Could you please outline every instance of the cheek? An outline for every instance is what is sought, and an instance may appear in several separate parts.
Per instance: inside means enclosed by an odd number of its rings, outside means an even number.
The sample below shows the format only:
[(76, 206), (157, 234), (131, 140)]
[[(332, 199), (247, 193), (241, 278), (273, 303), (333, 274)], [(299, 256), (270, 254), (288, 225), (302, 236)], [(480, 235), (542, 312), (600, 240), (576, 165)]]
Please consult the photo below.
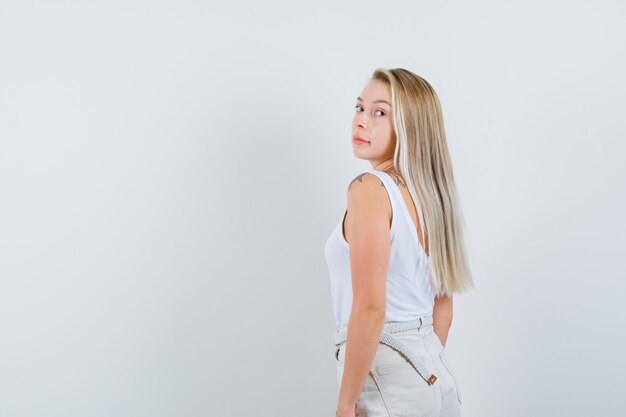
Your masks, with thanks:
[(382, 127), (382, 132), (380, 133), (384, 132), (385, 137), (388, 138), (389, 138), (390, 141), (393, 140), (393, 128), (391, 125), (391, 123), (385, 123), (385, 125), (380, 127)]
[(374, 128), (375, 134), (380, 140), (387, 141), (391, 141), (393, 138), (393, 129), (391, 125), (388, 121), (380, 121)]

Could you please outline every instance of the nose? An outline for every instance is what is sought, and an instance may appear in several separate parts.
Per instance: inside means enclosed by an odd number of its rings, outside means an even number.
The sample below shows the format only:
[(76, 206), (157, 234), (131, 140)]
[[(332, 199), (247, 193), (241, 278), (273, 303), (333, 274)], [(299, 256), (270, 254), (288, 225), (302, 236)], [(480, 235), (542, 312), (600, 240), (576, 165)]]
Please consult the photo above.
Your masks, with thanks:
[(356, 119), (356, 125), (361, 128), (365, 128), (367, 124), (365, 118), (365, 116), (357, 116)]

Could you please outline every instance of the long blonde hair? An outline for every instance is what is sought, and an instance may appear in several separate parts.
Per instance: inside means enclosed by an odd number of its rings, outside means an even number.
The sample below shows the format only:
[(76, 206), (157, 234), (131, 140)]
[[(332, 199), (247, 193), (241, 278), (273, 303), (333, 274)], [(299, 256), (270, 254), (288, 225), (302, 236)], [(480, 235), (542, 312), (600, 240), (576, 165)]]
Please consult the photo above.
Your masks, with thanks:
[(476, 288), (472, 276), (468, 262), (468, 254), (465, 244), (465, 225), (454, 179), (451, 159), (447, 145), (442, 112), (438, 96), (429, 83), (421, 77), (403, 68), (387, 69), (378, 67), (373, 73), (371, 79), (386, 81), (390, 86), (392, 101), (392, 118), (396, 141), (394, 156), (394, 167), (403, 177), (416, 206), (420, 227), (424, 234), (424, 243), (428, 238), (429, 256), (421, 264), (429, 264), (430, 285), (437, 296), (468, 291)]

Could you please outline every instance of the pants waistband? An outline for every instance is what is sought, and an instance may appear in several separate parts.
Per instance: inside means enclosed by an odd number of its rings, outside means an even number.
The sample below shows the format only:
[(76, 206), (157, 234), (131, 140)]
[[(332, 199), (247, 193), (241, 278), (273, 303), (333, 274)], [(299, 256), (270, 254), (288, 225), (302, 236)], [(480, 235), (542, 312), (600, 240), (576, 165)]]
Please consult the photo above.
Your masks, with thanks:
[[(431, 386), (437, 379), (437, 378), (428, 368), (421, 359), (415, 356), (407, 345), (403, 341), (392, 335), (394, 333), (411, 329), (418, 329), (424, 326), (433, 324), (433, 315), (429, 314), (410, 321), (394, 322), (386, 322), (383, 327), (380, 337), (379, 342), (384, 344), (400, 352), (411, 364), (422, 378)], [(338, 359), (339, 348), (341, 344), (347, 340), (347, 326), (341, 326), (334, 335), (334, 342), (337, 348), (335, 355)]]

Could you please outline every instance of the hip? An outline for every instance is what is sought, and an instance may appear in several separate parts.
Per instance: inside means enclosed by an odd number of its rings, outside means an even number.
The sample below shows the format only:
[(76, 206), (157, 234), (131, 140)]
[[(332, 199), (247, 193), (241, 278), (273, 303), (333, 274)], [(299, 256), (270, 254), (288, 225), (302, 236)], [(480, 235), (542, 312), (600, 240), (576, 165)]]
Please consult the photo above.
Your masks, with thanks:
[[(399, 350), (384, 343), (379, 343), (362, 391), (357, 402), (357, 415), (405, 415), (418, 416), (441, 415), (451, 416), (460, 415), (461, 398), (458, 381), (447, 353), (435, 331), (431, 323), (415, 328), (393, 332), (393, 336), (400, 341), (403, 348)], [(346, 343), (344, 341), (337, 346), (336, 357), (338, 383), (342, 382), (346, 351)], [(434, 383), (428, 383), (428, 375), (436, 377)]]

